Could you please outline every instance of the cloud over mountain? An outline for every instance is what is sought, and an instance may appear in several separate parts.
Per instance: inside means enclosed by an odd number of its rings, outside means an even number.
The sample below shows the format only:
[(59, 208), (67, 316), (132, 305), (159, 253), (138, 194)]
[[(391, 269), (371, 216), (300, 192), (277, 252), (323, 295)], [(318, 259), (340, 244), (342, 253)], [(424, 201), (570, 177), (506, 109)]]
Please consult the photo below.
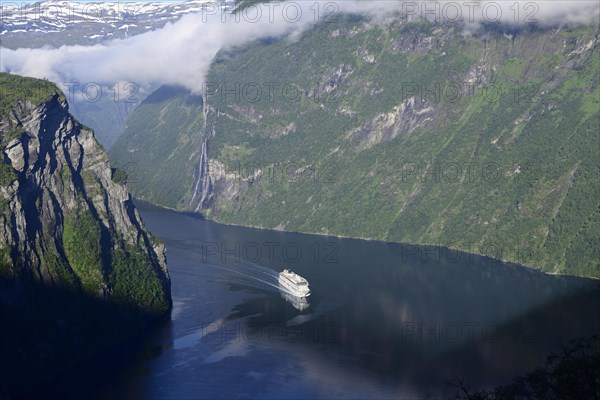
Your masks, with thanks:
[(57, 49), (0, 49), (0, 70), (22, 75), (48, 79), (58, 83), (69, 82), (114, 82), (123, 81), (181, 85), (197, 93), (201, 93), (206, 74), (218, 50), (241, 45), (263, 38), (287, 36), (292, 39), (319, 21), (335, 19), (341, 13), (354, 13), (370, 16), (382, 21), (392, 13), (410, 19), (424, 18), (431, 21), (463, 23), (468, 32), (475, 32), (483, 22), (496, 22), (517, 26), (531, 24), (546, 26), (561, 24), (598, 24), (600, 5), (595, 1), (562, 1), (520, 2), (494, 1), (422, 2), (375, 0), (370, 1), (339, 1), (265, 3), (250, 7), (234, 15), (223, 13), (216, 5), (208, 4), (204, 13), (186, 15), (177, 22), (168, 24), (162, 29), (125, 39), (115, 40), (92, 46), (63, 46)]

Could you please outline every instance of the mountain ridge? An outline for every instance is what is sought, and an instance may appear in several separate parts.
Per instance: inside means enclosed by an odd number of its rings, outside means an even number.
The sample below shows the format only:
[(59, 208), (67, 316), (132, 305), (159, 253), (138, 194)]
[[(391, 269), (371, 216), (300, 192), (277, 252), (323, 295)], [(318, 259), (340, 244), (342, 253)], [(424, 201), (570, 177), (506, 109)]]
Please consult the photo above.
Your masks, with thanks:
[(162, 1), (131, 3), (90, 2), (81, 3), (74, 1), (58, 1), (51, 0), (31, 3), (6, 3), (1, 10), (0, 38), (4, 47), (15, 49), (21, 47), (33, 48), (51, 45), (56, 48), (65, 45), (91, 45), (114, 39), (121, 39), (160, 29), (168, 23), (174, 23), (186, 14), (200, 12), (205, 7), (214, 4), (208, 0)]

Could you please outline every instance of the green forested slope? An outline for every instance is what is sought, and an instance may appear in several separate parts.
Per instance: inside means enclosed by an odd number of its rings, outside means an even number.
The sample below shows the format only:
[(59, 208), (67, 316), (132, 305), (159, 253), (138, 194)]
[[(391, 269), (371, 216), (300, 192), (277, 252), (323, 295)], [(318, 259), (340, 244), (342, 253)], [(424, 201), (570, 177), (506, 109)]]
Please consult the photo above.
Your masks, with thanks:
[(139, 197), (152, 199), (155, 203), (182, 208), (188, 204), (182, 193), (190, 192), (193, 183), (196, 160), (192, 159), (193, 152), (197, 150), (202, 128), (201, 97), (191, 95), (182, 89), (171, 87), (161, 87), (140, 104), (127, 122), (126, 134), (122, 135), (111, 148), (109, 154), (118, 167), (126, 171), (128, 187)]
[[(244, 49), (221, 53), (209, 73), (205, 98), (209, 108), (205, 129), (199, 130), (202, 111), (198, 106), (195, 123), (174, 121), (150, 134), (154, 154), (160, 149), (157, 136), (169, 137), (174, 129), (178, 144), (152, 159), (162, 180), (175, 179), (186, 183), (169, 190), (167, 200), (157, 178), (147, 179), (141, 174), (135, 193), (164, 205), (189, 209), (202, 139), (207, 137), (212, 200), (202, 210), (213, 219), (229, 223), (395, 241), (438, 244), (498, 257), (555, 272), (600, 277), (598, 246), (599, 236), (600, 178), (600, 108), (598, 30), (590, 27), (516, 31), (489, 28), (473, 36), (465, 36), (459, 27), (393, 22), (386, 26), (368, 25), (360, 18), (348, 17), (339, 23), (319, 25), (296, 41), (283, 40), (258, 43)], [(121, 163), (133, 159), (126, 150), (139, 144), (142, 132), (130, 125), (122, 139), (122, 147), (110, 150), (114, 159)], [(167, 167), (175, 151), (186, 164), (178, 169)], [(157, 126), (157, 112), (147, 108), (144, 118)], [(189, 141), (197, 143), (190, 154)], [(142, 154), (140, 165), (150, 159)]]

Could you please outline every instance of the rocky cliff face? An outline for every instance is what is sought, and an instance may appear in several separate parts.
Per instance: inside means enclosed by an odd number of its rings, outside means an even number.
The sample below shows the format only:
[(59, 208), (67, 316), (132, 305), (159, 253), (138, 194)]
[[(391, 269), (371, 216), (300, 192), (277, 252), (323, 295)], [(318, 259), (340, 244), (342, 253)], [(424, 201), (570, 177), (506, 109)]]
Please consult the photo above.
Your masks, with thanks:
[[(92, 131), (78, 123), (68, 112), (68, 106), (61, 93), (48, 91), (46, 100), (38, 103), (14, 95), (15, 102), (0, 117), (0, 136), (2, 140), (2, 180), (0, 184), (0, 201), (2, 205), (0, 224), (1, 276), (21, 283), (24, 277), (44, 286), (70, 290), (103, 299), (112, 300), (126, 307), (159, 314), (170, 309), (170, 283), (166, 265), (164, 246), (153, 239), (145, 229), (126, 187), (115, 180), (106, 153), (96, 140)], [(6, 92), (33, 81), (5, 75), (3, 83)]]
[(138, 333), (151, 321), (168, 312), (171, 308), (170, 283), (163, 246), (145, 228), (123, 182), (123, 173), (110, 167), (106, 153), (90, 129), (77, 122), (68, 112), (68, 105), (59, 90), (48, 82), (0, 73), (0, 146), (2, 158), (0, 170), (0, 352), (2, 359), (0, 366), (0, 395), (35, 397), (63, 372), (84, 360), (102, 354)]

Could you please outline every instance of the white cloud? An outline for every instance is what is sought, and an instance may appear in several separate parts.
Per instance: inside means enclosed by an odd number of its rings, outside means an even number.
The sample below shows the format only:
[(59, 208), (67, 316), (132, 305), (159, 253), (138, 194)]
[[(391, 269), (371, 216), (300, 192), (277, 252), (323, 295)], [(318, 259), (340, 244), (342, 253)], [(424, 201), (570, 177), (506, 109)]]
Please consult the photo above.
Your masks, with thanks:
[[(197, 93), (201, 92), (206, 74), (215, 56), (220, 49), (241, 45), (263, 38), (284, 36), (295, 37), (313, 25), (319, 19), (332, 12), (334, 17), (343, 12), (360, 14), (382, 19), (394, 12), (410, 18), (435, 17), (439, 20), (453, 20), (460, 14), (470, 31), (477, 29), (482, 22), (496, 20), (512, 25), (521, 25), (535, 19), (542, 26), (568, 23), (597, 24), (600, 11), (600, 3), (596, 1), (495, 1), (420, 2), (376, 0), (369, 1), (345, 0), (336, 2), (326, 1), (301, 1), (261, 5), (259, 14), (252, 8), (236, 16), (222, 13), (214, 9), (202, 14), (187, 15), (174, 24), (169, 23), (162, 29), (129, 38), (92, 46), (63, 46), (57, 49), (1, 49), (0, 70), (27, 76), (44, 77), (58, 83), (71, 81), (84, 82), (114, 82), (123, 81), (181, 85)], [(517, 15), (514, 6), (516, 2), (519, 10)]]

